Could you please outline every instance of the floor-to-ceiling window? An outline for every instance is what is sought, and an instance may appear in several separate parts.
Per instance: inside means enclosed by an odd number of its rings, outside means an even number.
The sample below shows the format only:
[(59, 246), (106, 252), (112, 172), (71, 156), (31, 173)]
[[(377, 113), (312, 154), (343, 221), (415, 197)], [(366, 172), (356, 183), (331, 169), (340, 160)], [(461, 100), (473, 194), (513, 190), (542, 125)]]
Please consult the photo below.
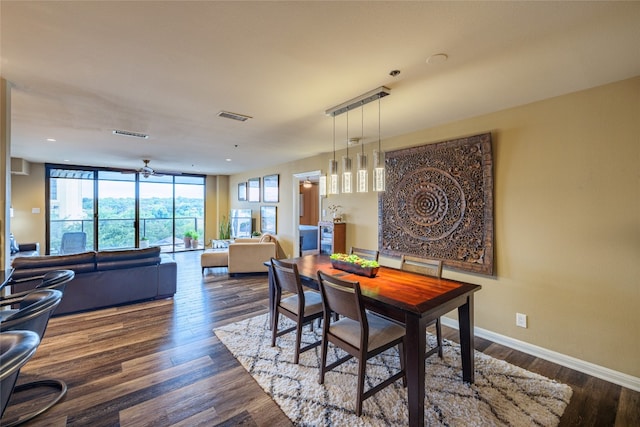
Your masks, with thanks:
[(118, 172), (99, 170), (98, 174), (97, 187), (97, 237), (97, 250), (123, 248), (136, 248), (136, 183), (135, 174), (125, 174)]
[(68, 236), (72, 233), (84, 233), (85, 239), (83, 244), (86, 249), (94, 249), (94, 185), (97, 171), (72, 169), (68, 170), (47, 168), (47, 189), (48, 195), (47, 199), (48, 205), (47, 209), (48, 219), (47, 253), (54, 254), (64, 253), (62, 238)]
[(197, 246), (185, 243), (184, 234), (204, 239), (204, 210), (205, 180), (204, 176), (180, 175), (144, 176), (134, 173), (127, 173), (100, 168), (75, 167), (64, 165), (47, 165), (47, 253), (54, 254), (79, 252), (83, 250), (96, 250), (154, 246), (160, 246), (164, 252), (168, 252), (202, 248), (202, 242)]

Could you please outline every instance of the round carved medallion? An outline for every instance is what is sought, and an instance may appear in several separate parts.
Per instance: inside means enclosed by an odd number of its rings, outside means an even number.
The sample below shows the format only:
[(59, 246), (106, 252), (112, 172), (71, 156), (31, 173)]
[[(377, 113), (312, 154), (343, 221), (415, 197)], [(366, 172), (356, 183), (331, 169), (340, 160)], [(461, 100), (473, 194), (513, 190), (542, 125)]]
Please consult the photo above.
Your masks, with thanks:
[(397, 195), (394, 199), (396, 203), (394, 210), (400, 226), (406, 233), (418, 239), (431, 241), (443, 239), (448, 236), (457, 229), (464, 217), (466, 205), (464, 194), (461, 186), (453, 176), (442, 170), (430, 167), (426, 167), (413, 171), (402, 178), (397, 187)]

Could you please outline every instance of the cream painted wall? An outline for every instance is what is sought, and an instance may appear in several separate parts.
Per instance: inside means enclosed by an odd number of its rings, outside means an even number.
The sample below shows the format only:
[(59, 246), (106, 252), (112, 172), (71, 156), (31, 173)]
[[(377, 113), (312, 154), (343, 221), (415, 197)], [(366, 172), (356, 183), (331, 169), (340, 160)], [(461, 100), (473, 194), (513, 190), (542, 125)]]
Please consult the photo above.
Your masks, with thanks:
[[(494, 198), (496, 277), (487, 277), (446, 270), (444, 276), (483, 285), (483, 289), (476, 294), (475, 322), (478, 327), (632, 376), (640, 377), (640, 261), (640, 76), (632, 79), (515, 108), (415, 132), (382, 142), (385, 151), (491, 131), (493, 136), (495, 193)], [(292, 216), (292, 174), (316, 169), (327, 170), (328, 154), (291, 163), (231, 176), (229, 182), (231, 198), (230, 207), (249, 207), (258, 218), (260, 203), (237, 202), (236, 184), (251, 177), (280, 173), (280, 201), (278, 205), (278, 237), (287, 255), (292, 253), (294, 230)], [(335, 203), (343, 206), (347, 223), (347, 246), (377, 247), (377, 194), (355, 194), (324, 198), (323, 207)], [(529, 328), (515, 327), (515, 312), (528, 314)], [(384, 264), (397, 265), (397, 260), (381, 259)]]
[[(45, 169), (43, 164), (31, 163), (30, 166), (29, 175), (20, 175), (12, 174), (11, 193), (11, 202), (14, 209), (14, 216), (11, 220), (11, 230), (18, 242), (23, 243), (39, 242), (41, 254), (45, 254), (45, 236), (46, 232), (45, 209)], [(32, 213), (33, 208), (40, 209), (39, 213)]]
[(229, 180), (228, 176), (206, 176), (206, 183), (205, 216), (205, 230), (206, 234), (203, 243), (208, 246), (211, 239), (219, 239), (219, 225), (223, 215), (228, 217), (229, 207)]

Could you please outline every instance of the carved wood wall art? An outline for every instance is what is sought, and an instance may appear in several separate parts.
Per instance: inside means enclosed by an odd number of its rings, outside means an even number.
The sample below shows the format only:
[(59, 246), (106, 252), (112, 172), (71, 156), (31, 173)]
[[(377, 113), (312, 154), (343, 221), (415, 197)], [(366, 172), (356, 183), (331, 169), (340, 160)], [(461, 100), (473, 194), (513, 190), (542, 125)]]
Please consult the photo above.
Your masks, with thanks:
[(379, 194), (379, 247), (382, 254), (389, 256), (398, 256), (406, 254), (443, 260), (444, 265), (467, 271), (490, 275), (494, 274), (493, 178), (492, 142), (490, 133), (393, 151), (386, 153), (386, 192)]

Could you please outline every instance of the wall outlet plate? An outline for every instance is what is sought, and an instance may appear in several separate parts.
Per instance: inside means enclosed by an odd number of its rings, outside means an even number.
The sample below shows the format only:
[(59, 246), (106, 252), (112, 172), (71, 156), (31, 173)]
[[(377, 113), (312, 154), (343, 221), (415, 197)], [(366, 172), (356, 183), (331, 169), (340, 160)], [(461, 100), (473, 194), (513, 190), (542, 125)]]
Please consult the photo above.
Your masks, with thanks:
[(525, 314), (520, 313), (516, 313), (516, 326), (524, 328), (527, 328), (527, 315)]

